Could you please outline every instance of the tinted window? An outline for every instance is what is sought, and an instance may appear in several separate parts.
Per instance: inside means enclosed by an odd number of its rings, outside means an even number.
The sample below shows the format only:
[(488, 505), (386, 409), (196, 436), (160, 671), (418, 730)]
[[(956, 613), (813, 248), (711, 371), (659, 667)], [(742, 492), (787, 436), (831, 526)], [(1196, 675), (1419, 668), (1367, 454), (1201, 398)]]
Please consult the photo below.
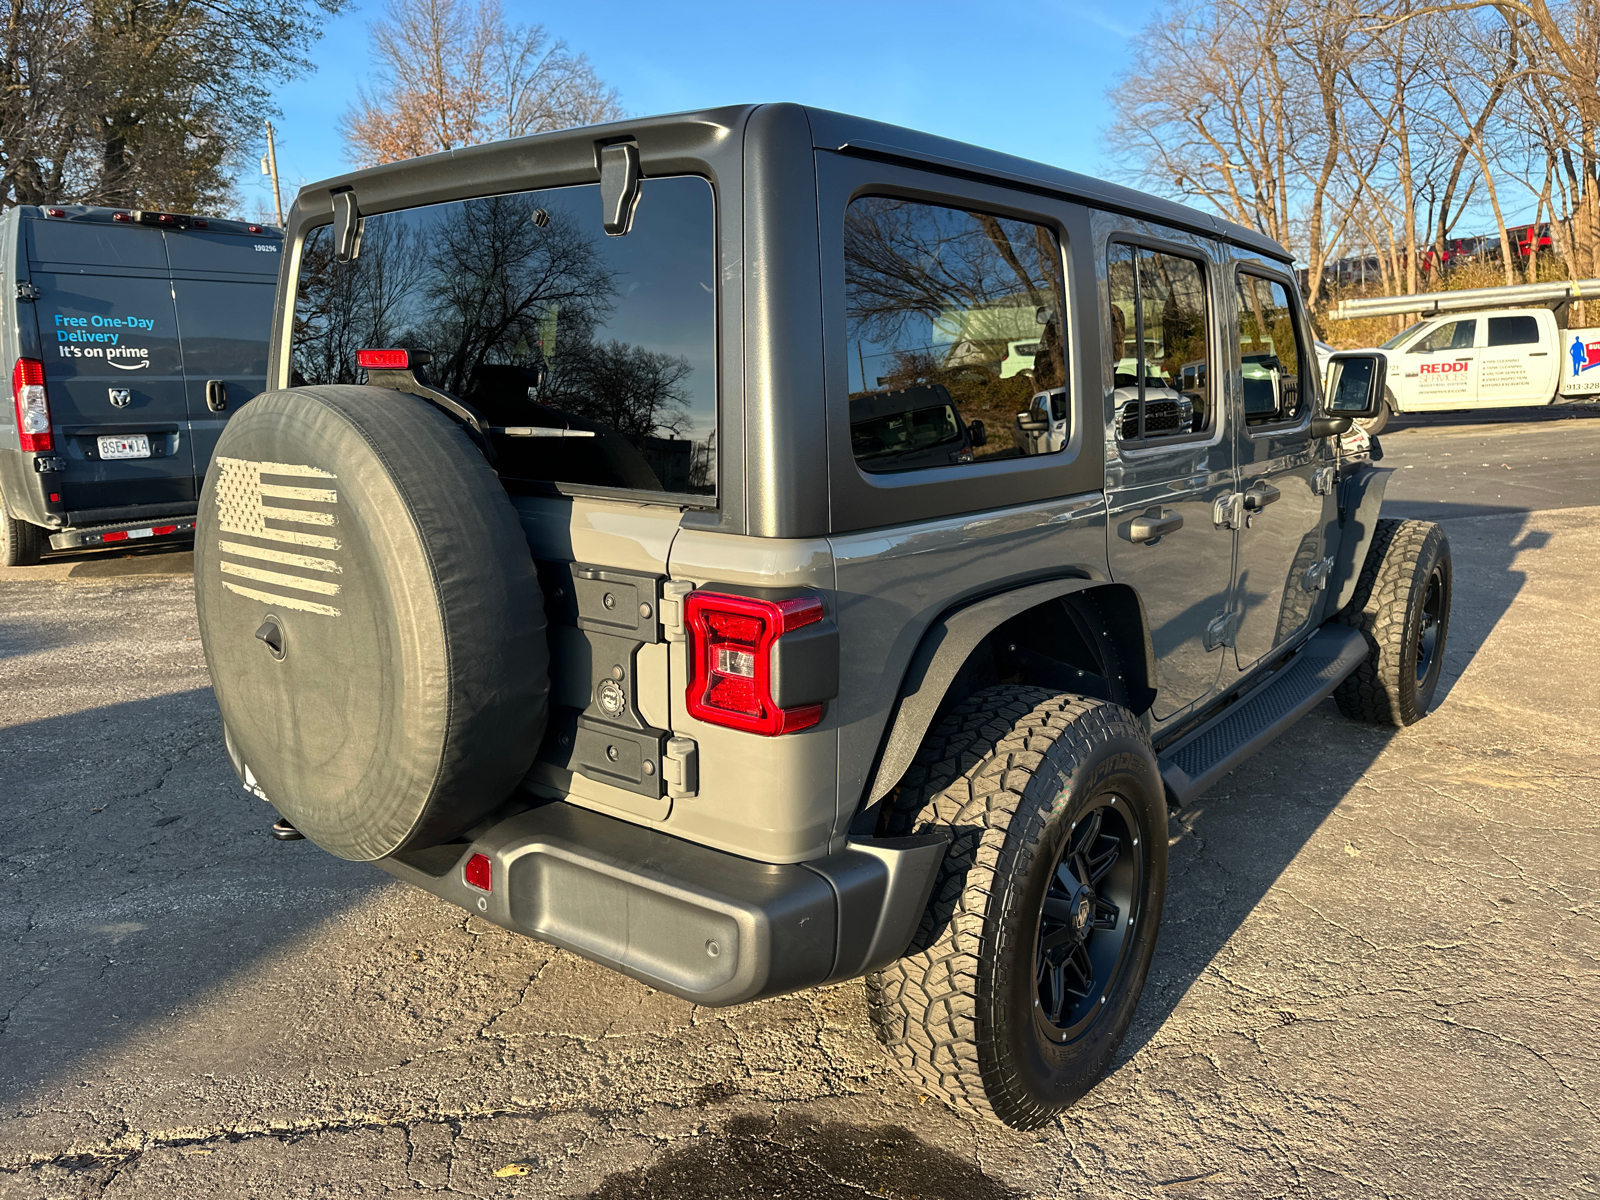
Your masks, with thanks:
[(1302, 398), (1310, 392), (1302, 387), (1301, 368), (1313, 359), (1302, 352), (1299, 331), (1287, 289), (1284, 283), (1242, 272), (1237, 277), (1240, 360), (1243, 402), (1247, 425), (1294, 419), (1300, 414)]
[(1465, 350), (1473, 348), (1476, 320), (1456, 320), (1439, 325), (1411, 348), (1410, 353), (1430, 353), (1454, 350)]
[(161, 230), (125, 225), (114, 225), (101, 221), (71, 221), (46, 218), (28, 221), (32, 237), (31, 257), (38, 262), (88, 265), (101, 268), (130, 267), (166, 270), (169, 265)]
[(1023, 436), (1017, 419), (1038, 392), (1067, 385), (1062, 316), (1062, 261), (1058, 239), (1047, 227), (968, 210), (884, 197), (863, 197), (853, 201), (846, 215), (844, 240), (851, 438), (855, 459), (864, 470), (875, 473), (936, 467), (1038, 452), (1039, 442)]
[(172, 268), (181, 270), (276, 275), (282, 258), (283, 238), (269, 235), (255, 236), (190, 229), (166, 234), (167, 254)]
[(1532, 316), (1488, 317), (1488, 347), (1530, 344), (1537, 344), (1540, 338), (1537, 320)]
[(715, 270), (713, 197), (706, 180), (683, 177), (644, 180), (631, 232), (619, 238), (605, 235), (598, 184), (536, 191), (438, 205), (364, 218), (357, 259), (342, 265), (333, 258), (331, 226), (312, 231), (305, 242), (297, 287), (293, 364), (296, 383), (361, 382), (355, 351), (364, 347), (429, 350), (428, 382), (477, 406), (495, 426), (566, 429), (581, 436), (498, 439), (502, 478), (709, 495), (715, 485)]
[(217, 281), (177, 279), (173, 284), (185, 372), (191, 376), (265, 376), (275, 290), (273, 282)]
[(1208, 362), (1209, 334), (1204, 269), (1197, 260), (1125, 244), (1110, 246), (1108, 270), (1109, 317), (1114, 368), (1114, 399), (1118, 437), (1127, 440), (1181, 436), (1210, 428), (1213, 417)]

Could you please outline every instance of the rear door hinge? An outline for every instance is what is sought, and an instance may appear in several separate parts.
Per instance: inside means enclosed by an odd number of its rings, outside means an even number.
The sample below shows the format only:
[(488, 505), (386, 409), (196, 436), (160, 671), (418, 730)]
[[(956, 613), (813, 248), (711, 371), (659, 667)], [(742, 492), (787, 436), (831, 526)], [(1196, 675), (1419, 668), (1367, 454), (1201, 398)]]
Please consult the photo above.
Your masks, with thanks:
[(1315, 471), (1313, 477), (1313, 489), (1315, 494), (1320, 495), (1332, 494), (1335, 488), (1336, 480), (1336, 472), (1333, 466), (1322, 466)]
[(667, 580), (660, 586), (660, 617), (664, 637), (670, 642), (681, 642), (685, 640), (685, 626), (683, 620), (683, 602), (695, 588), (695, 584), (689, 581)]
[(1228, 612), (1218, 616), (1208, 623), (1205, 635), (1205, 646), (1207, 651), (1234, 644), (1234, 638), (1239, 622), (1238, 613)]
[(672, 737), (667, 740), (663, 760), (663, 777), (668, 797), (674, 799), (693, 798), (698, 792), (698, 744), (692, 739), (681, 737)]
[(1311, 593), (1326, 587), (1334, 561), (1333, 557), (1329, 556), (1309, 566), (1304, 572), (1301, 583), (1303, 590)]
[(1248, 527), (1249, 515), (1245, 509), (1243, 493), (1235, 492), (1230, 494), (1217, 497), (1213, 506), (1213, 522), (1216, 527), (1238, 530)]
[(41, 290), (35, 285), (27, 281), (17, 281), (16, 286), (16, 298), (20, 301), (36, 301), (42, 296)]

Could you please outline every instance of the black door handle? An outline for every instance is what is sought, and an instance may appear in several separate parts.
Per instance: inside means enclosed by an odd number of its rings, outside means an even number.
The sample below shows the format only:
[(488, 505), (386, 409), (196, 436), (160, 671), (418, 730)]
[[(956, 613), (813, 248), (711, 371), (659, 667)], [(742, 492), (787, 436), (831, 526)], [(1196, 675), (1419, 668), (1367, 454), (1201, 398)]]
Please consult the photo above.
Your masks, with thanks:
[(225, 381), (213, 379), (207, 381), (205, 394), (208, 408), (214, 412), (221, 412), (227, 409), (227, 389)]
[(1176, 512), (1155, 508), (1131, 520), (1128, 536), (1130, 541), (1137, 543), (1152, 542), (1181, 528), (1184, 524), (1182, 515)]
[(1268, 505), (1278, 500), (1281, 496), (1281, 490), (1275, 486), (1258, 481), (1243, 493), (1245, 508), (1250, 511), (1259, 511)]

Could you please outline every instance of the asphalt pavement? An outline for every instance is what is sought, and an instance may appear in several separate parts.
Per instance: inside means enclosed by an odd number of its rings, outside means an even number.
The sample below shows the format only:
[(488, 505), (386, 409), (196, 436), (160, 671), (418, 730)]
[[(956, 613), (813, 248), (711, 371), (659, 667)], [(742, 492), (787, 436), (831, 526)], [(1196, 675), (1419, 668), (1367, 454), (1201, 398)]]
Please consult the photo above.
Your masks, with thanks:
[(1600, 545), (1600, 409), (1401, 422), (1381, 439), (1394, 477), (1387, 512), (1443, 520), (1455, 551), (1456, 595), (1441, 707), (1411, 730), (1384, 730), (1345, 721), (1330, 702), (1171, 821), (1172, 874), (1158, 955), (1134, 1026), (1112, 1075), (1052, 1127), (1030, 1135), (965, 1121), (896, 1076), (877, 1050), (856, 983), (725, 1010), (701, 1009), (470, 917), (367, 867), (268, 838), (269, 810), (241, 790), (226, 762), (196, 627), (186, 553), (60, 559), (0, 580), (0, 1198), (358, 1197), (432, 1193), (468, 1197), (725, 1198), (1302, 1197), (1578, 1197), (1600, 1192), (1600, 1060), (1591, 1030), (1600, 995), (1595, 863), (1600, 862), (1600, 753), (1594, 748), (1600, 624), (1592, 598)]

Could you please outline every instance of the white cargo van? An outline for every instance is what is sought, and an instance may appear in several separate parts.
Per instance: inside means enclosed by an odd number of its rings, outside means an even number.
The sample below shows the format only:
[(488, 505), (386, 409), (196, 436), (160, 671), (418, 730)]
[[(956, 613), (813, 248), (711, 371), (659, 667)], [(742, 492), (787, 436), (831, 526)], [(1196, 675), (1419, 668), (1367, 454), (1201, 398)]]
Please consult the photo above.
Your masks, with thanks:
[(1600, 394), (1600, 329), (1560, 329), (1552, 310), (1521, 308), (1442, 313), (1417, 323), (1381, 345), (1389, 360), (1386, 409), (1365, 426), (1374, 434), (1386, 426), (1390, 414), (1549, 404), (1560, 398)]

